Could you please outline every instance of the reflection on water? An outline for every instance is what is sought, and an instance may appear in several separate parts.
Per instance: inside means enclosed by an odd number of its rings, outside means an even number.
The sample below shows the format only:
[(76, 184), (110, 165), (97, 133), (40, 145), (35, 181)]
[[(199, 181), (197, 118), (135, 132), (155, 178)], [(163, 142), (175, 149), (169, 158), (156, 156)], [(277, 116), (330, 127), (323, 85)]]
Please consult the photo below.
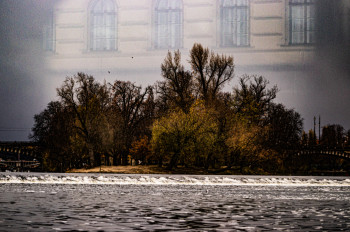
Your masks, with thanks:
[[(170, 230), (207, 231), (260, 231), (265, 230), (300, 231), (324, 230), (328, 231), (341, 230), (347, 231), (350, 226), (350, 185), (347, 178), (289, 178), (291, 183), (300, 183), (294, 184), (281, 183), (284, 177), (231, 177), (213, 176), (209, 178), (192, 176), (146, 176), (124, 175), (66, 175), (59, 174), (55, 175), (34, 174), (47, 179), (52, 179), (50, 183), (29, 182), (28, 177), (33, 178), (33, 174), (0, 174), (0, 231), (48, 231), (52, 230), (113, 231), (143, 230), (154, 231)], [(56, 184), (51, 176), (59, 176), (63, 178), (77, 177), (85, 179), (85, 184), (72, 183), (68, 184), (63, 184), (56, 179)], [(88, 182), (88, 180), (101, 178), (127, 180), (134, 184), (108, 183)], [(161, 184), (139, 184), (135, 183), (140, 179), (163, 178)], [(223, 178), (236, 179), (238, 184), (215, 184), (212, 180), (219, 180)], [(164, 184), (167, 180), (191, 180), (195, 184)], [(249, 180), (248, 184), (241, 184), (238, 179)], [(14, 183), (16, 178), (22, 179), (22, 183)], [(254, 179), (257, 183), (267, 182), (271, 184), (253, 184)], [(208, 184), (197, 184), (202, 180), (206, 180)], [(311, 179), (313, 184), (307, 184)]]

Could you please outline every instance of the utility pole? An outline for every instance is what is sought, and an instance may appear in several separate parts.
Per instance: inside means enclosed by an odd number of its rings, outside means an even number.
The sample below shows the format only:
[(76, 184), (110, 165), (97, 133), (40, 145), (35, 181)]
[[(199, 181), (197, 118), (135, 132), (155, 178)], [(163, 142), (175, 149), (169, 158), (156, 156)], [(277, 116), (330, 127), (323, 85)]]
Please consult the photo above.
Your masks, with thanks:
[(319, 142), (320, 144), (321, 136), (321, 131), (320, 133), (321, 129), (320, 131), (321, 125), (320, 127), (321, 123), (321, 118), (319, 114)]
[(316, 138), (316, 117), (314, 115), (314, 128), (313, 132), (314, 132)]

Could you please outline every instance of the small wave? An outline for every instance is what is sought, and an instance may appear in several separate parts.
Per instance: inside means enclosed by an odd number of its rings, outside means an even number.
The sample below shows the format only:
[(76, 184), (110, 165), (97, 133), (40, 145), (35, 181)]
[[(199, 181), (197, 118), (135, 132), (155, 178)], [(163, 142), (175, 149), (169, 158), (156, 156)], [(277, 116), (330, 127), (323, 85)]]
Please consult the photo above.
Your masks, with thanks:
[(105, 184), (128, 185), (224, 185), (228, 186), (243, 185), (250, 185), (263, 186), (267, 185), (288, 186), (350, 186), (350, 179), (345, 177), (341, 178), (300, 177), (280, 177), (236, 176), (196, 176), (186, 175), (182, 176), (178, 175), (170, 176), (172, 175), (120, 175), (80, 174), (64, 174), (14, 173), (0, 173), (0, 183), (14, 183), (37, 184)]

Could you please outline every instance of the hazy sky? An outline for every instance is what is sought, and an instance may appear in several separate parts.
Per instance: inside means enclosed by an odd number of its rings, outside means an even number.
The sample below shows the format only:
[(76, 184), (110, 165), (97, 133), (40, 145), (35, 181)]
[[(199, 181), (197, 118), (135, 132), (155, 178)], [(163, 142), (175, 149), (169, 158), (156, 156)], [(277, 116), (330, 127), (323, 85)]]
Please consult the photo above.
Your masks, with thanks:
[[(33, 116), (43, 110), (55, 94), (50, 84), (50, 78), (45, 66), (45, 59), (42, 53), (42, 27), (45, 22), (46, 15), (52, 1), (46, 0), (0, 0), (0, 133), (0, 141), (20, 141), (27, 140), (33, 123)], [(300, 112), (304, 120), (304, 130), (313, 129), (313, 116), (321, 115), (322, 125), (330, 123), (337, 123), (343, 125), (346, 129), (350, 129), (350, 77), (349, 40), (338, 32), (344, 29), (336, 27), (332, 21), (322, 21), (325, 17), (319, 17), (319, 25), (322, 25), (319, 36), (321, 42), (314, 62), (314, 67), (306, 69), (302, 73), (291, 70), (287, 72), (270, 72), (261, 73), (273, 83), (277, 83), (281, 91), (277, 100)], [(325, 3), (321, 11), (327, 12), (328, 7)], [(326, 3), (331, 1), (321, 0)], [(241, 73), (238, 68), (237, 73)], [(349, 27), (349, 24), (344, 27)]]
[(24, 1), (18, 0), (1, 0), (0, 3), (0, 102), (0, 141), (9, 140), (27, 140), (27, 138), (33, 123), (33, 115), (41, 111), (49, 100), (43, 98), (43, 90), (41, 85), (44, 78), (43, 73), (43, 57), (41, 53), (41, 34), (44, 17), (43, 16), (45, 1), (28, 0)]

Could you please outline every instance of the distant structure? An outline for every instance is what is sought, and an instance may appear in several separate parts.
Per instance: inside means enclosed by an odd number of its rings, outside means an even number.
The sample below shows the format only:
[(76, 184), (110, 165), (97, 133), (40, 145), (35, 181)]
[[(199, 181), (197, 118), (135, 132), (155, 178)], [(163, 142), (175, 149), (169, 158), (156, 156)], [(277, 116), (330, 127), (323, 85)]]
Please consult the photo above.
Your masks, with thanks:
[(159, 78), (160, 72), (159, 68), (168, 50), (180, 49), (186, 60), (189, 49), (197, 42), (219, 53), (223, 53), (234, 56), (236, 67), (244, 72), (248, 71), (259, 72), (302, 70), (307, 67), (315, 54), (315, 48), (318, 37), (325, 37), (319, 33), (320, 26), (318, 22), (328, 21), (338, 26), (344, 38), (349, 38), (349, 30), (347, 26), (350, 21), (350, 1), (344, 0), (333, 1), (331, 12), (325, 20), (321, 14), (324, 10), (321, 5), (330, 0), (56, 0), (47, 24), (43, 30), (43, 47), (47, 52), (47, 61), (50, 70), (58, 76), (71, 75), (79, 71), (87, 72), (106, 80), (112, 78), (111, 72), (121, 78), (125, 76), (132, 81), (138, 82), (142, 80), (150, 83)]
[(37, 144), (29, 142), (0, 142), (0, 171), (30, 171), (40, 170), (42, 161), (42, 155)]

